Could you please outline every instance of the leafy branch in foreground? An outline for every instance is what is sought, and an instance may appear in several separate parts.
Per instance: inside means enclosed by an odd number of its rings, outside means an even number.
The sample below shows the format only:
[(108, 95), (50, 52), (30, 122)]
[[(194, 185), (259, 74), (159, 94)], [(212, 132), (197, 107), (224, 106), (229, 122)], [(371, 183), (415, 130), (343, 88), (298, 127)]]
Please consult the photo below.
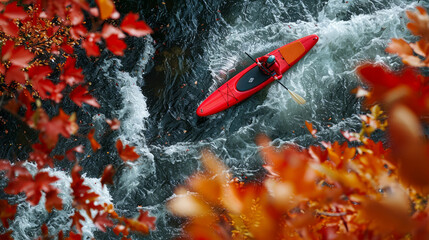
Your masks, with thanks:
[[(112, 205), (102, 205), (99, 201), (99, 195), (86, 185), (80, 173), (81, 169), (76, 153), (84, 153), (84, 147), (80, 145), (64, 150), (62, 155), (53, 155), (54, 150), (60, 138), (70, 138), (77, 135), (86, 136), (94, 152), (102, 147), (95, 138), (95, 129), (91, 129), (88, 134), (80, 134), (76, 113), (66, 113), (60, 106), (67, 97), (80, 108), (85, 104), (98, 108), (101, 106), (91, 94), (82, 69), (76, 66), (79, 57), (74, 53), (75, 48), (83, 47), (87, 56), (93, 59), (100, 56), (101, 48), (104, 46), (115, 55), (122, 57), (127, 46), (124, 40), (127, 36), (141, 37), (151, 33), (151, 28), (134, 13), (128, 13), (121, 19), (112, 0), (95, 1), (97, 6), (92, 8), (88, 2), (79, 0), (58, 0), (52, 1), (38, 0), (6, 1), (0, 3), (0, 39), (1, 52), (0, 65), (1, 107), (19, 121), (26, 124), (37, 133), (38, 139), (32, 143), (28, 159), (21, 159), (36, 163), (37, 171), (33, 174), (24, 166), (23, 161), (14, 159), (0, 160), (0, 173), (2, 178), (7, 179), (7, 185), (4, 189), (5, 193), (11, 195), (25, 194), (25, 200), (33, 206), (38, 205), (44, 197), (46, 210), (51, 213), (54, 208), (59, 211), (63, 209), (63, 200), (59, 197), (60, 191), (55, 185), (60, 178), (50, 175), (47, 169), (54, 167), (54, 163), (65, 158), (75, 163), (71, 173), (72, 181), (70, 185), (72, 194), (74, 213), (70, 218), (71, 229), (65, 229), (70, 239), (82, 239), (82, 226), (85, 216), (101, 231), (106, 231), (106, 227), (112, 227), (116, 234), (126, 238), (131, 230), (145, 234), (154, 228), (155, 217), (149, 217), (147, 212), (140, 211), (138, 218), (127, 218), (118, 216)], [(19, 208), (5, 200), (0, 200), (0, 218), (5, 232), (0, 234), (1, 239), (11, 239), (14, 233), (9, 228)], [(125, 161), (136, 161), (140, 156), (127, 144), (124, 149), (119, 139), (118, 149), (119, 157)], [(101, 184), (112, 184), (115, 171), (112, 165), (107, 165), (101, 177)], [(45, 223), (41, 228), (41, 239), (52, 239)], [(57, 113), (47, 113), (44, 102), (48, 102), (59, 109)], [(119, 129), (120, 122), (116, 119), (107, 121), (113, 130)], [(64, 239), (64, 233), (60, 230), (57, 238)]]
[[(272, 146), (268, 137), (261, 135), (257, 139), (268, 175), (260, 182), (243, 182), (231, 177), (228, 168), (209, 151), (204, 151), (201, 159), (205, 169), (189, 178), (185, 185), (176, 189), (176, 197), (167, 204), (175, 215), (187, 218), (183, 237), (191, 239), (391, 239), (427, 239), (429, 235), (429, 173), (429, 145), (423, 130), (429, 111), (429, 78), (422, 75), (417, 67), (428, 66), (429, 44), (429, 16), (423, 8), (418, 7), (416, 12), (406, 12), (411, 21), (407, 26), (413, 34), (422, 38), (416, 43), (408, 43), (401, 39), (393, 39), (387, 48), (388, 52), (398, 54), (409, 67), (398, 73), (393, 72), (386, 66), (369, 63), (358, 66), (357, 73), (367, 85), (366, 89), (360, 87), (355, 91), (358, 97), (365, 97), (365, 104), (371, 111), (362, 117), (362, 129), (360, 133), (341, 131), (347, 141), (333, 143), (321, 141), (320, 146), (303, 147), (288, 145), (277, 148)], [(380, 142), (375, 142), (370, 138), (374, 131), (385, 131), (389, 149)], [(317, 137), (317, 131), (310, 122), (304, 122), (313, 137)]]

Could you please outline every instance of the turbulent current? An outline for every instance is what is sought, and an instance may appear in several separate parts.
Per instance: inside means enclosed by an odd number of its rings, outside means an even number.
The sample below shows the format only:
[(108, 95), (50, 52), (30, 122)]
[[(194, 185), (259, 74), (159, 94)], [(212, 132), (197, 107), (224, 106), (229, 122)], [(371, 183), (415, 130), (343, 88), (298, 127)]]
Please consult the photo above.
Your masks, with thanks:
[[(106, 52), (96, 61), (83, 60), (79, 63), (102, 107), (97, 109), (87, 106), (82, 109), (68, 109), (78, 111), (78, 119), (83, 119), (80, 130), (95, 127), (103, 148), (93, 155), (87, 142), (87, 153), (79, 157), (86, 180), (101, 196), (100, 202), (113, 203), (120, 214), (130, 217), (136, 215), (139, 208), (150, 211), (150, 215), (157, 217), (156, 230), (146, 236), (132, 235), (132, 239), (171, 239), (180, 235), (182, 220), (171, 215), (165, 207), (166, 202), (174, 196), (174, 189), (200, 168), (199, 158), (202, 149), (210, 149), (231, 168), (231, 173), (239, 178), (257, 180), (264, 172), (255, 139), (258, 134), (263, 133), (270, 137), (276, 146), (287, 143), (293, 143), (305, 147), (322, 141), (344, 141), (339, 130), (360, 131), (361, 102), (349, 92), (361, 83), (355, 73), (356, 66), (367, 61), (384, 63), (394, 68), (402, 66), (398, 58), (387, 54), (384, 50), (392, 37), (414, 40), (406, 27), (407, 19), (405, 10), (413, 10), (417, 4), (429, 8), (427, 1), (385, 0), (253, 0), (246, 1), (226, 0), (209, 0), (133, 1), (119, 1), (119, 11), (139, 11), (155, 33), (143, 38), (131, 38), (126, 41), (129, 47), (123, 58), (113, 57)], [(290, 42), (311, 34), (316, 34), (321, 38), (312, 50), (283, 76), (282, 83), (306, 99), (308, 104), (302, 106), (295, 103), (285, 89), (273, 83), (247, 100), (225, 111), (206, 118), (199, 118), (194, 111), (206, 97), (233, 76), (252, 63), (245, 53), (258, 57)], [(17, 217), (11, 225), (16, 239), (29, 239), (38, 236), (42, 222), (47, 222), (51, 234), (69, 228), (72, 211), (70, 195), (70, 163), (63, 163), (48, 171), (62, 179), (58, 184), (63, 193), (64, 210), (48, 214), (41, 203), (34, 208), (21, 200)], [(115, 153), (114, 144), (119, 137), (125, 144), (134, 145), (141, 156), (135, 163), (124, 166)], [(99, 181), (102, 170), (110, 162), (118, 168), (114, 187), (102, 188)], [(105, 233), (96, 230), (95, 226), (88, 223), (83, 230), (87, 238), (104, 239), (118, 239), (110, 229)], [(118, 118), (121, 122), (120, 130), (112, 133), (105, 122), (105, 118)], [(313, 138), (305, 127), (305, 119), (318, 130), (317, 139)], [(63, 148), (77, 145), (71, 140), (61, 142)], [(28, 169), (36, 168), (29, 162)]]

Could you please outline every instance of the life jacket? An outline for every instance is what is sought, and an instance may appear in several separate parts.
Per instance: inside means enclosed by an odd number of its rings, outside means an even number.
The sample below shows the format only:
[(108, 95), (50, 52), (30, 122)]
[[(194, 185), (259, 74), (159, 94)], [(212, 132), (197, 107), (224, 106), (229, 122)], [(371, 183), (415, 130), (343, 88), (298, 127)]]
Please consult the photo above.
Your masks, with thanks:
[(261, 70), (266, 74), (271, 76), (274, 72), (275, 74), (275, 70), (274, 70), (270, 68), (274, 66), (276, 62), (274, 60), (274, 62), (268, 65), (266, 62), (263, 62), (262, 65), (264, 67), (261, 67)]

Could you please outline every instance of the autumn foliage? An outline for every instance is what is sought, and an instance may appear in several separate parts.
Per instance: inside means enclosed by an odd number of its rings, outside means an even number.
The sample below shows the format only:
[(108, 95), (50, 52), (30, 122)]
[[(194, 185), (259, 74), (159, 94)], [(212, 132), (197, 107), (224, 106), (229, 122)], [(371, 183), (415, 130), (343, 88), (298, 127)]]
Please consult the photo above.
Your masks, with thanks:
[[(407, 11), (410, 22), (407, 26), (411, 33), (421, 38), (417, 43), (408, 43), (402, 39), (393, 39), (387, 48), (387, 52), (399, 55), (406, 66), (399, 72), (391, 71), (388, 66), (370, 63), (363, 64), (357, 68), (357, 73), (366, 85), (355, 90), (357, 97), (365, 97), (364, 102), (369, 111), (361, 116), (363, 129), (359, 133), (342, 131), (344, 142), (323, 142), (319, 145), (306, 148), (294, 145), (272, 147), (269, 137), (262, 135), (257, 138), (267, 175), (261, 182), (243, 182), (233, 177), (227, 168), (209, 151), (203, 151), (202, 162), (205, 170), (190, 177), (185, 185), (178, 187), (175, 192), (177, 196), (169, 202), (168, 206), (175, 215), (187, 218), (183, 238), (188, 239), (389, 239), (429, 239), (429, 233), (429, 161), (428, 142), (424, 132), (429, 111), (429, 78), (422, 75), (420, 67), (429, 67), (429, 17), (425, 9), (418, 7), (416, 11)], [(375, 142), (371, 137), (375, 131), (385, 131), (387, 143)], [(306, 120), (305, 125), (313, 136), (317, 138), (317, 130)]]
[[(69, 138), (79, 133), (79, 126), (75, 112), (69, 113), (60, 108), (56, 115), (48, 115), (43, 103), (61, 104), (67, 97), (79, 107), (86, 104), (96, 108), (101, 107), (96, 99), (91, 95), (81, 68), (76, 66), (77, 56), (74, 52), (76, 48), (83, 48), (88, 57), (98, 57), (104, 45), (114, 55), (122, 56), (127, 46), (124, 40), (128, 35), (140, 37), (152, 33), (151, 28), (134, 13), (128, 13), (122, 19), (111, 0), (98, 0), (93, 8), (88, 2), (79, 0), (59, 0), (51, 1), (39, 0), (5, 1), (0, 2), (0, 37), (1, 53), (0, 72), (2, 108), (37, 132), (38, 140), (32, 144), (27, 161), (37, 163), (37, 173), (30, 173), (21, 161), (0, 160), (0, 175), (8, 180), (4, 192), (10, 195), (24, 194), (26, 201), (32, 205), (37, 205), (45, 197), (45, 207), (48, 212), (63, 209), (63, 203), (59, 195), (60, 191), (53, 184), (60, 179), (49, 174), (48, 167), (53, 168), (55, 162), (66, 158), (74, 163), (71, 173), (72, 182), (70, 186), (73, 199), (72, 206), (76, 212), (70, 217), (71, 229), (65, 233), (60, 232), (57, 237), (62, 240), (65, 234), (70, 239), (81, 239), (84, 216), (86, 214), (99, 230), (104, 231), (110, 226), (118, 236), (126, 238), (131, 231), (147, 234), (154, 226), (155, 218), (150, 216), (142, 210), (136, 218), (119, 217), (112, 205), (101, 205), (97, 202), (99, 195), (86, 185), (80, 173), (81, 169), (76, 153), (83, 153), (85, 148), (81, 145), (63, 150), (64, 155), (52, 155), (60, 138)], [(10, 221), (14, 219), (18, 206), (5, 200), (0, 200), (0, 219), (6, 232), (0, 234), (0, 239), (11, 238), (12, 231), (8, 230)], [(131, 146), (126, 145), (124, 150), (121, 143), (117, 156), (125, 161), (134, 161), (140, 157)], [(102, 184), (112, 184), (115, 171), (112, 165), (107, 165), (101, 178)], [(95, 137), (95, 128), (87, 132), (87, 137), (94, 152), (101, 148)], [(47, 226), (43, 225), (40, 230), (42, 239), (51, 239)], [(119, 129), (120, 124), (118, 120), (107, 120), (113, 131)]]

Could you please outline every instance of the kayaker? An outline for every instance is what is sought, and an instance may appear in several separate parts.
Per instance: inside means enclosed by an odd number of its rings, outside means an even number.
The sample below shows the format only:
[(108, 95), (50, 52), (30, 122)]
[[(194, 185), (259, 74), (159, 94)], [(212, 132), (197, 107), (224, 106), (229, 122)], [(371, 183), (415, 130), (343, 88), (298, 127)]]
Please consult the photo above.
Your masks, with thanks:
[[(278, 62), (276, 60), (274, 55), (265, 55), (261, 57), (256, 59), (256, 61), (259, 67), (265, 74), (270, 75), (272, 75), (274, 71), (276, 75), (275, 74), (274, 79), (278, 80), (282, 78), (282, 75), (280, 71), (280, 66)], [(268, 70), (269, 72), (266, 71)]]

